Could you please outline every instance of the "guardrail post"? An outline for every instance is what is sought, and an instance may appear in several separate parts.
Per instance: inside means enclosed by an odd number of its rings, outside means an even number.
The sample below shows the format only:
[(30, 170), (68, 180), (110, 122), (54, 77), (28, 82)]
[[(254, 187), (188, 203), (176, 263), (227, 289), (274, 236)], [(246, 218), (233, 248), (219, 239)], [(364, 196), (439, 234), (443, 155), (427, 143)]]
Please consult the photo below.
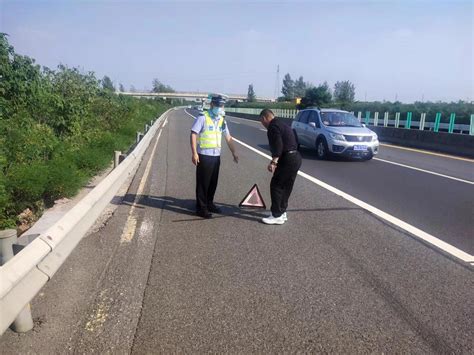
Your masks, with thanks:
[(412, 128), (411, 127), (412, 112), (407, 112), (406, 120), (405, 124), (405, 128), (408, 129)]
[[(3, 265), (14, 256), (13, 247), (17, 240), (17, 231), (14, 229), (9, 229), (7, 230), (0, 231), (0, 265)], [(19, 314), (11, 325), (11, 329), (16, 332), (26, 332), (32, 329), (34, 325), (31, 313), (30, 305), (28, 303)]]
[(384, 115), (384, 127), (387, 127), (388, 126), (389, 112), (385, 112)]
[(470, 121), (470, 128), (469, 133), (470, 135), (474, 135), (474, 114), (471, 114)]
[(438, 132), (439, 130), (440, 123), (441, 119), (441, 113), (438, 112), (436, 115), (435, 120), (434, 128), (434, 132)]
[(375, 112), (374, 119), (374, 126), (377, 126), (378, 124), (378, 122), (379, 112)]
[(147, 124), (146, 123), (144, 129), (145, 133), (147, 133), (149, 129), (149, 125)]
[(449, 127), (448, 129), (448, 133), (453, 133), (454, 129), (455, 119), (456, 114), (455, 113), (451, 113), (450, 118)]
[(136, 134), (136, 143), (138, 144), (140, 141), (143, 135), (142, 133), (137, 131)]
[(359, 122), (361, 122), (361, 118), (362, 112), (360, 111), (359, 110), (358, 115), (357, 117)]
[(366, 111), (365, 122), (366, 125), (369, 125), (370, 113), (370, 111)]
[(114, 170), (120, 163), (120, 157), (122, 153), (121, 151), (114, 151)]
[(426, 113), (421, 113), (420, 121), (419, 126), (419, 130), (424, 130), (426, 115)]
[(395, 128), (399, 128), (400, 118), (400, 112), (397, 112), (395, 115)]

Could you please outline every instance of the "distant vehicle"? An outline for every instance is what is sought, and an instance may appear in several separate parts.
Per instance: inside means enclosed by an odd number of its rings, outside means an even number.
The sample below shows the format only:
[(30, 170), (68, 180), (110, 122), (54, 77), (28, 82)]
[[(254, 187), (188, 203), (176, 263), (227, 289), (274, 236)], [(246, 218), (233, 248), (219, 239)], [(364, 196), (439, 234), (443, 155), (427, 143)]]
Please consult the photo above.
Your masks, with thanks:
[(190, 109), (193, 107), (190, 105), (188, 105), (187, 108)]
[(302, 145), (308, 147), (316, 149), (317, 157), (322, 160), (327, 158), (332, 155), (339, 155), (367, 160), (371, 159), (378, 153), (379, 143), (377, 134), (361, 124), (354, 115), (346, 111), (331, 109), (308, 108), (299, 112), (291, 126), (297, 138), (298, 146)]

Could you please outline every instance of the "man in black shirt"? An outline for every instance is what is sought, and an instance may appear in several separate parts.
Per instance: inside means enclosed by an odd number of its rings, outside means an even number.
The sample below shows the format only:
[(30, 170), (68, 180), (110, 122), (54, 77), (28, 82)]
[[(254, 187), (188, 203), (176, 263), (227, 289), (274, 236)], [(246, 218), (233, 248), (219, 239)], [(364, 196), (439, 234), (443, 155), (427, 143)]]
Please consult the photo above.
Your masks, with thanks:
[(286, 211), (288, 204), (288, 200), (293, 188), (297, 173), (301, 165), (301, 157), (297, 149), (297, 144), (294, 133), (290, 127), (278, 118), (274, 118), (273, 112), (269, 109), (264, 109), (260, 114), (260, 120), (262, 124), (267, 130), (267, 135), (272, 156), (272, 160), (267, 168), (273, 175), (270, 186), (272, 203), (271, 208), (272, 215), (262, 219), (262, 222), (266, 224), (283, 224), (287, 219)]

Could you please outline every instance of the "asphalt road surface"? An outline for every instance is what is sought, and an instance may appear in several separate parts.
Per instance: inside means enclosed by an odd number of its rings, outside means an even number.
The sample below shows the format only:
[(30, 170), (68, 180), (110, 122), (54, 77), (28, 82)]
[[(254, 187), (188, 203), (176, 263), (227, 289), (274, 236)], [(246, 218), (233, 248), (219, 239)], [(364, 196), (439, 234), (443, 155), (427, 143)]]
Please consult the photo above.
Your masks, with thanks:
[[(206, 221), (194, 216), (194, 169), (189, 148), (189, 134), (192, 118), (181, 110), (170, 114), (158, 140), (153, 141), (125, 197), (107, 224), (84, 239), (32, 304), (36, 325), (34, 331), (19, 336), (8, 330), (0, 340), (0, 353), (26, 353), (110, 352), (129, 353), (210, 352), (273, 353), (277, 352), (400, 353), (473, 353), (473, 275), (471, 267), (352, 203), (298, 175), (289, 205), (288, 222), (281, 226), (266, 226), (259, 221), (268, 211), (238, 209), (237, 205), (253, 184), (258, 183), (268, 206), (270, 173), (266, 171), (267, 159), (238, 144), (240, 163), (235, 165), (227, 148), (223, 149), (221, 172), (216, 199), (224, 213)], [(397, 216), (448, 240), (470, 251), (468, 211), (472, 185), (375, 160), (370, 162), (316, 161), (311, 151), (305, 151), (302, 170)], [(438, 167), (440, 157), (381, 147), (380, 157), (425, 169), (436, 169), (441, 173), (469, 180), (470, 168), (466, 161), (450, 160)], [(265, 134), (257, 124), (229, 118), (231, 131), (239, 139), (263, 151), (267, 148)], [(442, 201), (448, 206), (439, 212), (434, 205)], [(156, 154), (150, 154), (156, 141)]]

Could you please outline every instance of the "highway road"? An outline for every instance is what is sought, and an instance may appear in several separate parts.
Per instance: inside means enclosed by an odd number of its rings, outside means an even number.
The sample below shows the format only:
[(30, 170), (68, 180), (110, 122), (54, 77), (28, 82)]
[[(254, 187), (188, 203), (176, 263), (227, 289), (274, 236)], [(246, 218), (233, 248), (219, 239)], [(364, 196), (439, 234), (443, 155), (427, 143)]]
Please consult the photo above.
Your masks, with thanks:
[[(367, 162), (345, 160), (338, 158), (327, 161), (317, 160), (313, 149), (303, 147), (301, 151), (303, 158), (302, 170), (310, 175), (425, 231), (450, 244), (474, 256), (474, 160), (421, 151), (382, 144), (379, 155), (374, 160)], [(228, 117), (229, 126), (233, 135), (240, 140), (268, 154), (268, 147), (265, 129), (257, 122), (242, 118)]]
[(379, 158), (449, 176), (457, 180), (377, 160), (368, 162), (316, 161), (311, 151), (304, 150), (303, 176), (298, 176), (290, 202), (287, 223), (281, 226), (266, 226), (259, 221), (266, 211), (238, 209), (237, 205), (253, 183), (258, 184), (268, 205), (270, 175), (266, 170), (266, 137), (263, 128), (254, 122), (228, 117), (231, 132), (243, 144), (238, 144), (240, 164), (233, 163), (228, 148), (223, 150), (221, 174), (216, 198), (224, 213), (208, 221), (194, 216), (194, 167), (191, 163), (189, 136), (192, 119), (183, 109), (171, 113), (149, 149), (126, 194), (107, 224), (84, 239), (32, 304), (36, 327), (33, 332), (21, 335), (7, 331), (0, 340), (1, 353), (37, 353), (106, 352), (133, 353), (208, 352), (273, 353), (277, 352), (398, 353), (473, 353), (473, 268), (455, 256), (423, 240), (315, 182), (322, 181), (423, 230), (472, 255), (472, 228), (468, 217), (472, 211), (472, 162), (382, 146)]

